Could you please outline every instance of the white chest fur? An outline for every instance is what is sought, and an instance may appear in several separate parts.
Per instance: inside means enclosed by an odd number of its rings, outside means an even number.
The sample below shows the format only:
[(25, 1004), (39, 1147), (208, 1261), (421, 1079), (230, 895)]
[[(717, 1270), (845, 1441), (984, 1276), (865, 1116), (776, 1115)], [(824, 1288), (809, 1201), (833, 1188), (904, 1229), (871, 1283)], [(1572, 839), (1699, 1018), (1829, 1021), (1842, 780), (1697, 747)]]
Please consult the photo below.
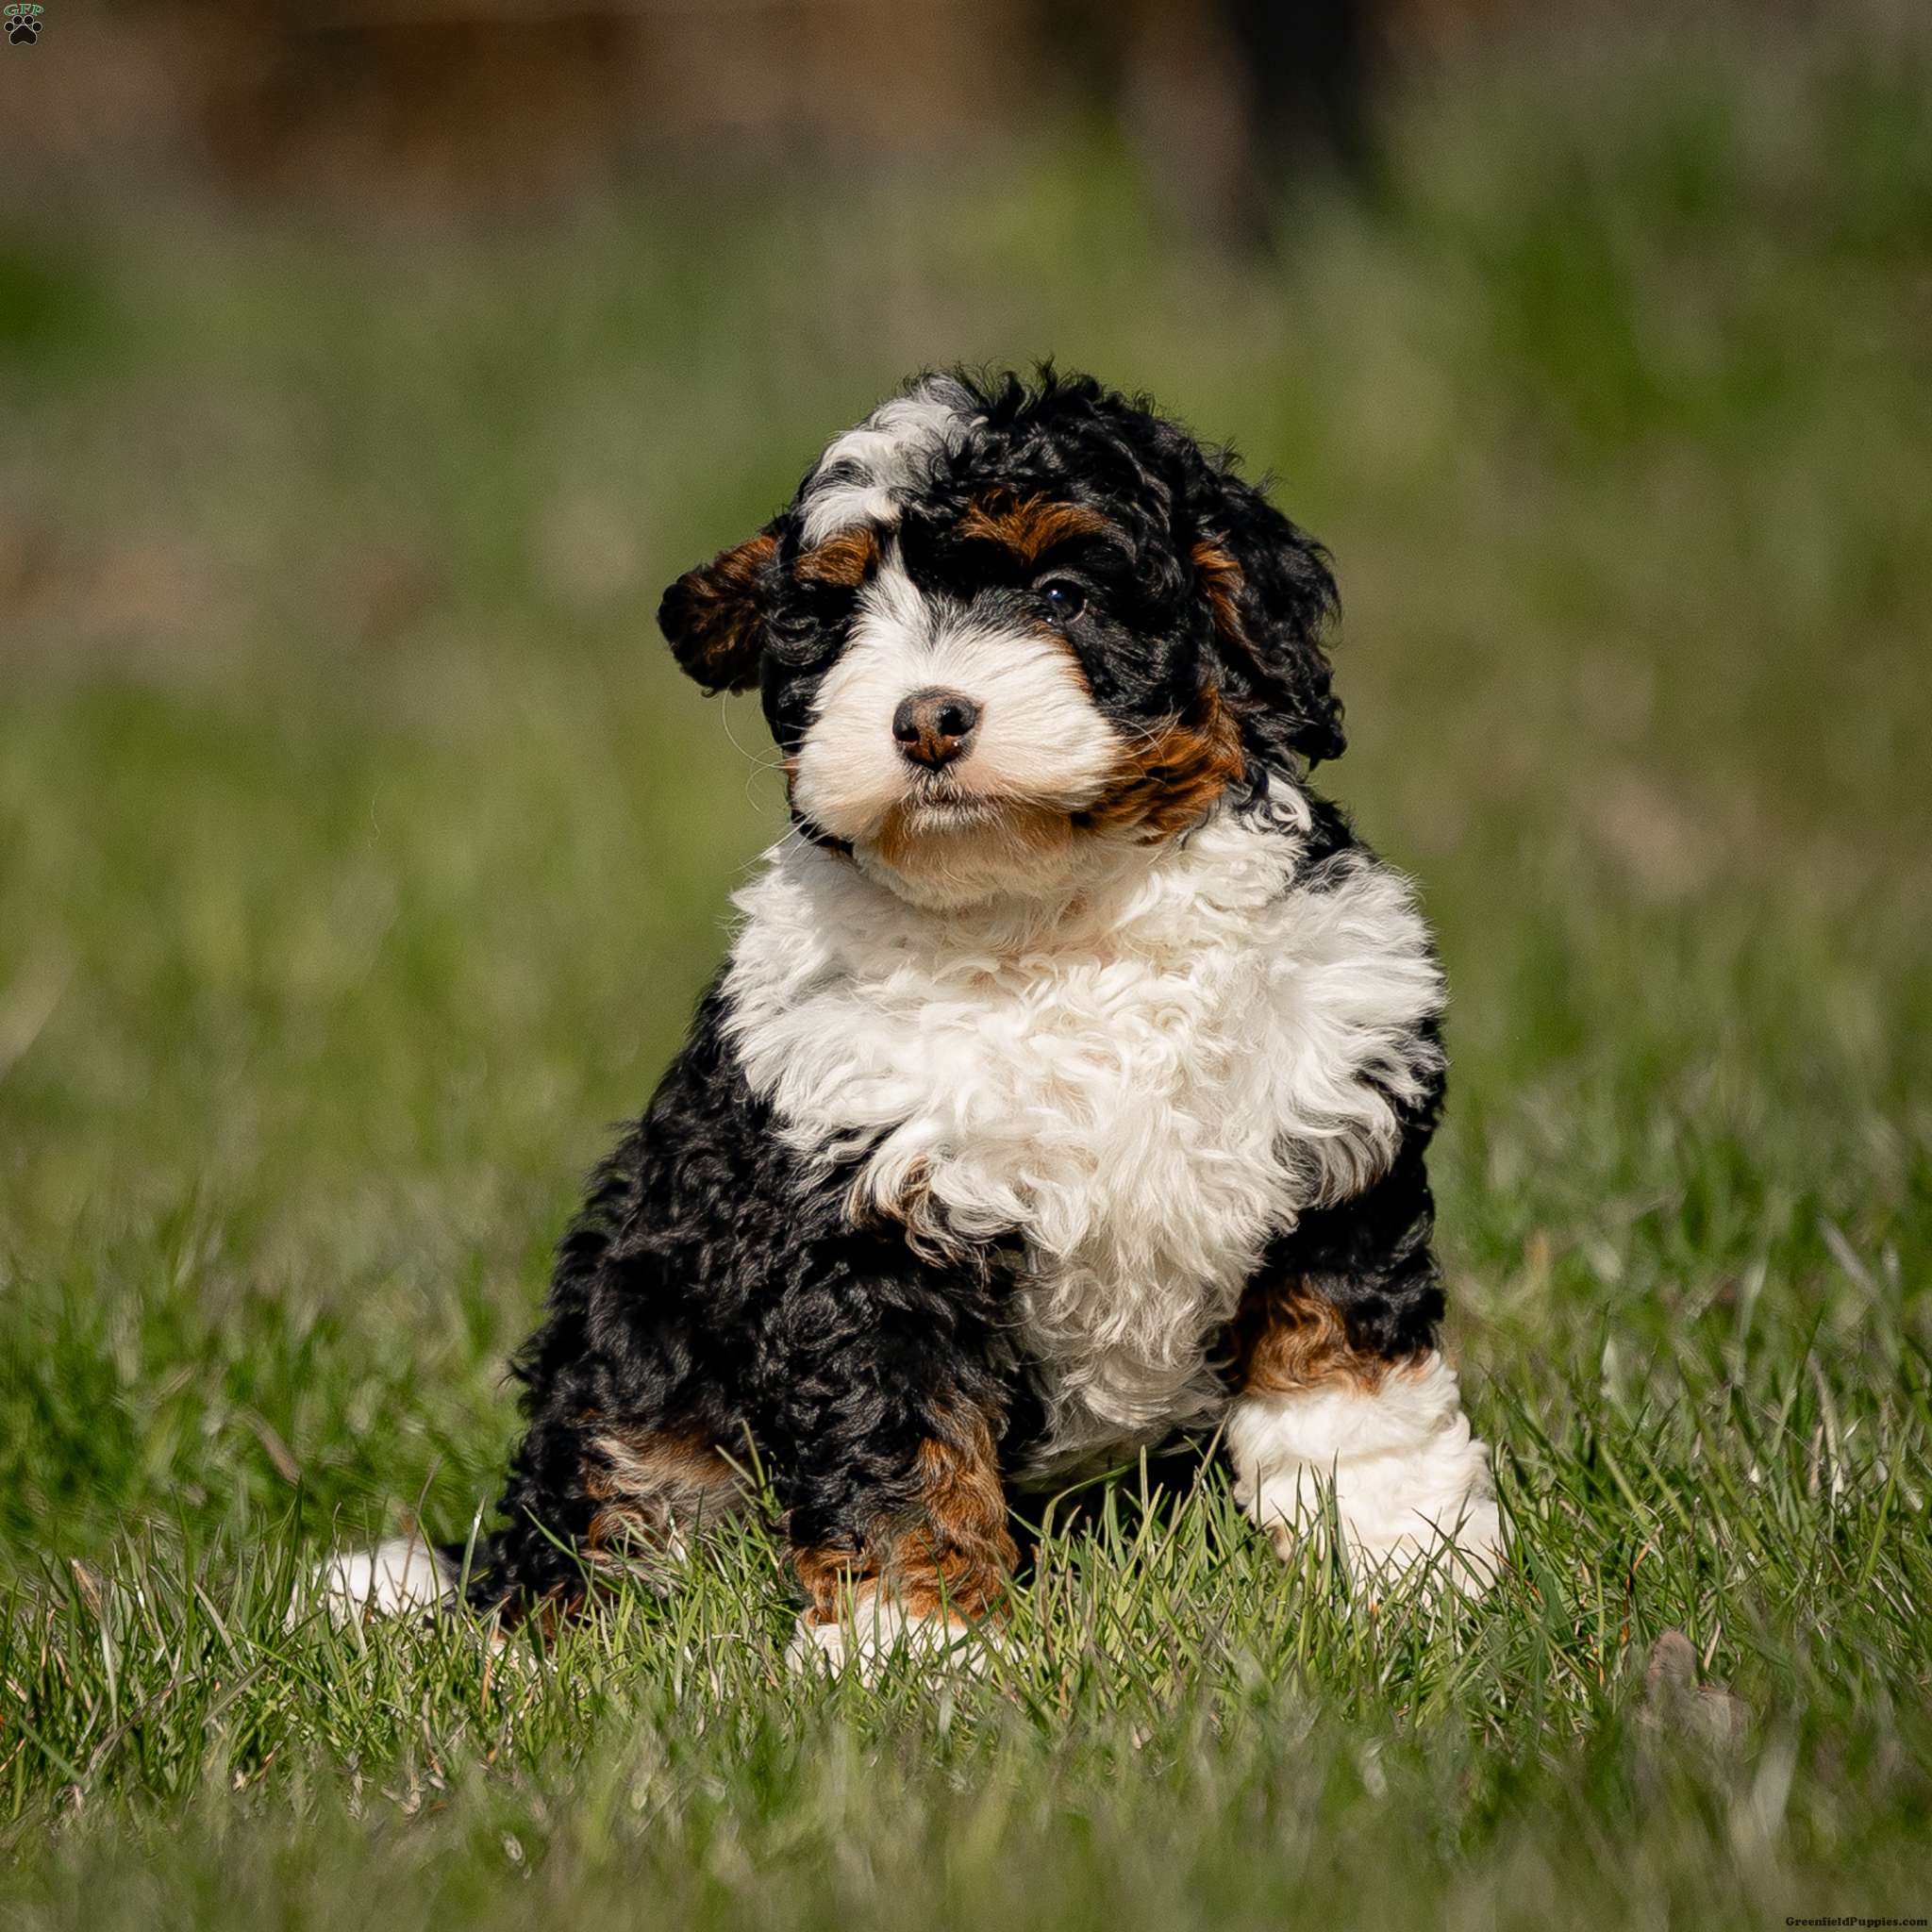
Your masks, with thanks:
[(1030, 1475), (1069, 1472), (1213, 1414), (1222, 1397), (1207, 1354), (1270, 1239), (1310, 1206), (1352, 1194), (1387, 1165), (1398, 1129), (1387, 1096), (1415, 1094), (1435, 1058), (1414, 1028), (1441, 1006), (1441, 979), (1405, 881), (1385, 867), (1357, 858), (1315, 890), (1292, 883), (1303, 843), (1298, 828), (1224, 815), (1174, 848), (1129, 855), (1072, 905), (1005, 904), (941, 915), (910, 907), (842, 860), (797, 841), (781, 845), (738, 902), (745, 919), (726, 978), (733, 1035), (753, 1090), (772, 1101), (790, 1144), (819, 1158), (859, 1162), (861, 1191), (892, 1201), (916, 1178), (959, 1235), (1003, 1242), (1024, 1256), (1013, 1345), (1046, 1402), (1050, 1426)]

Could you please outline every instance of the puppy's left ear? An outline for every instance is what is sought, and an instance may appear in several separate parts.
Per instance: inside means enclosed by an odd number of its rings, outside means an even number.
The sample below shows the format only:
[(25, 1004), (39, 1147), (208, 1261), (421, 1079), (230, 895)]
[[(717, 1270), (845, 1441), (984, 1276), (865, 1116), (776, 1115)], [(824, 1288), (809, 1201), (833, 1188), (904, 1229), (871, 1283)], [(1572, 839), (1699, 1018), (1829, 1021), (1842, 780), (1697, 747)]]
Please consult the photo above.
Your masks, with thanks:
[(1224, 671), (1225, 692), (1248, 733), (1268, 752), (1298, 754), (1311, 763), (1339, 758), (1345, 748), (1341, 701), (1333, 694), (1323, 633), (1340, 609), (1337, 589), (1323, 549), (1285, 517), (1251, 484), (1224, 473), (1201, 519), (1191, 558), (1215, 626), (1215, 649)]
[(745, 691), (758, 683), (772, 597), (778, 576), (778, 541), (776, 525), (681, 576), (664, 591), (657, 620), (680, 667), (710, 692)]

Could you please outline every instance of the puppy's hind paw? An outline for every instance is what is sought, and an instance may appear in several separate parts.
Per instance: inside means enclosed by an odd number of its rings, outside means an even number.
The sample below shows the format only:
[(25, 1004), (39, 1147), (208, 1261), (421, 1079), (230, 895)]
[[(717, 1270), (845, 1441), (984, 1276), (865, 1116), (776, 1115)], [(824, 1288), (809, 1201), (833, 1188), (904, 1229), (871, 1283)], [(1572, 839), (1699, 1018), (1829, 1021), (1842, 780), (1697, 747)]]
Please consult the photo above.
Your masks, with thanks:
[(375, 1617), (392, 1617), (453, 1608), (459, 1576), (446, 1558), (418, 1537), (389, 1539), (369, 1551), (335, 1551), (297, 1591), (286, 1619), (291, 1627), (309, 1605), (319, 1605), (338, 1627)]
[(924, 1669), (984, 1674), (990, 1649), (1000, 1647), (1000, 1639), (991, 1626), (948, 1616), (910, 1613), (891, 1598), (870, 1590), (843, 1607), (838, 1622), (818, 1622), (809, 1610), (800, 1615), (785, 1653), (786, 1665), (795, 1674), (856, 1671), (863, 1684), (874, 1685), (896, 1657), (914, 1657)]

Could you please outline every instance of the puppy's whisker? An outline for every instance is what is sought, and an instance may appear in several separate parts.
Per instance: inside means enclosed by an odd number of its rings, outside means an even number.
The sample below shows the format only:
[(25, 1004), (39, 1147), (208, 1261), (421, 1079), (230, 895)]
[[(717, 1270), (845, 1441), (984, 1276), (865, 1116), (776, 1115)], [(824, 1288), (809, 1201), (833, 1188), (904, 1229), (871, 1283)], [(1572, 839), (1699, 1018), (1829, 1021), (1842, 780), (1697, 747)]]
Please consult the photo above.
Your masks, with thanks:
[(1153, 725), (1132, 727), (1122, 735), (1123, 748), (1131, 753), (1144, 752), (1151, 749), (1180, 724), (1178, 714), (1170, 714), (1166, 719)]
[(720, 707), (719, 714), (724, 734), (734, 750), (754, 764), (755, 768), (763, 769), (762, 761), (768, 755), (761, 749), (749, 749), (740, 742), (733, 727), (731, 706), (727, 703)]

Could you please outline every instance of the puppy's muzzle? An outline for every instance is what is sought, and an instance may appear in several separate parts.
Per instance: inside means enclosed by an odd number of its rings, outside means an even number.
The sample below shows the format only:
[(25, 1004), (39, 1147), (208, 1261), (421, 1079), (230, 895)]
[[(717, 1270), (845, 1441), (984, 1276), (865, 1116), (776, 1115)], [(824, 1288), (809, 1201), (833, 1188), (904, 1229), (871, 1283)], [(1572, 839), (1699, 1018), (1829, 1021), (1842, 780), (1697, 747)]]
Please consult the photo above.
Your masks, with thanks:
[(902, 756), (915, 765), (936, 772), (962, 756), (969, 748), (982, 713), (975, 702), (957, 691), (931, 687), (908, 696), (898, 707), (893, 719), (893, 734)]

